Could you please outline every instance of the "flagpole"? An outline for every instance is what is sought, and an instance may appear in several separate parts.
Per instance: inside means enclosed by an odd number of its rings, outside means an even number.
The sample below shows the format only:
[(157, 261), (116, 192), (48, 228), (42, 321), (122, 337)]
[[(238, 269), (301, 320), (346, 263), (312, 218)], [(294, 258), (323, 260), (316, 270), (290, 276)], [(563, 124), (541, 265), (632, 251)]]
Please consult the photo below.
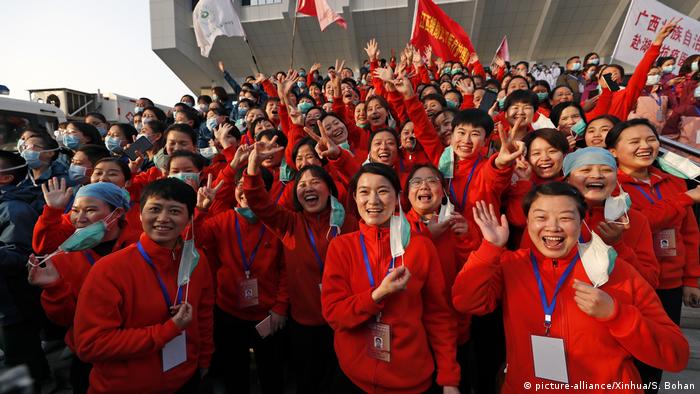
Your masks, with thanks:
[(244, 41), (246, 44), (249, 50), (256, 69), (257, 73), (260, 73), (260, 69), (253, 51), (251, 46), (247, 38), (247, 36), (244, 36)]
[(296, 33), (297, 27), (297, 15), (298, 1), (299, 0), (295, 1), (294, 14), (293, 25), (293, 29), (291, 41), (291, 54), (290, 65), (290, 69), (293, 69), (294, 60), (295, 40)]

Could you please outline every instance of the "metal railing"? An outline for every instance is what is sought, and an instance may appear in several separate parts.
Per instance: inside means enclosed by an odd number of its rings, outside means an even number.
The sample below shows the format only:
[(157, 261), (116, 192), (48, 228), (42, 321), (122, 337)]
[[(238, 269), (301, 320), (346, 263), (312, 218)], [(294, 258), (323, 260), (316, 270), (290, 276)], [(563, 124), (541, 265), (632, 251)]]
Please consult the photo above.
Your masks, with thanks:
[(700, 150), (692, 146), (684, 144), (672, 139), (665, 136), (659, 136), (660, 142), (661, 142), (662, 150), (665, 148), (672, 148), (669, 150), (679, 151), (685, 154), (691, 160), (700, 166)]

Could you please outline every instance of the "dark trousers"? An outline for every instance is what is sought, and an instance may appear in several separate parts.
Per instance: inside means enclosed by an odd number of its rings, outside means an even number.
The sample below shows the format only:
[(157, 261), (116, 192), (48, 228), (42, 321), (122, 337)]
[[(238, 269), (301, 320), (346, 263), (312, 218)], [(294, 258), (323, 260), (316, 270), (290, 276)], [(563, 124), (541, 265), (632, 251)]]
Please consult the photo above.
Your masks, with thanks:
[(459, 387), (460, 393), (464, 393), (468, 394), (471, 393), (471, 389), (474, 378), (471, 373), (476, 363), (473, 357), (473, 343), (471, 341), (457, 346), (457, 361), (460, 366), (461, 374)]
[[(366, 393), (353, 383), (343, 372), (341, 368), (337, 368), (333, 377), (332, 384), (332, 394), (361, 394)], [(442, 388), (433, 381), (433, 385), (426, 391), (422, 394), (438, 394), (442, 393)], [(470, 391), (459, 391), (464, 394), (468, 394)]]
[(195, 372), (191, 379), (186, 382), (175, 394), (200, 394), (200, 384), (202, 380), (199, 371), (195, 371)]
[(331, 383), (337, 368), (338, 364), (334, 349), (332, 329), (328, 325), (318, 326), (307, 326), (297, 323), (290, 319), (290, 333), (292, 349), (292, 359), (294, 372), (296, 376), (298, 394), (330, 393)]
[(82, 362), (78, 357), (74, 355), (71, 361), (70, 374), (70, 382), (73, 389), (73, 394), (83, 394), (87, 393), (89, 386), (89, 376), (93, 365), (86, 363)]
[(6, 325), (2, 327), (2, 333), (4, 341), (5, 363), (8, 366), (14, 366), (26, 364), (34, 381), (39, 383), (49, 377), (50, 371), (47, 359), (41, 346), (40, 325), (29, 321), (15, 323), (17, 324)]
[(250, 357), (249, 348), (253, 349), (255, 357), (255, 363), (262, 393), (267, 394), (279, 394), (284, 392), (284, 373), (282, 353), (282, 346), (279, 332), (264, 339), (260, 337), (255, 327), (258, 322), (241, 320), (215, 307), (214, 322), (214, 335), (215, 351), (212, 358), (211, 367), (209, 372), (213, 381), (223, 383), (226, 393), (250, 393)]
[[(683, 290), (682, 286), (674, 289), (657, 289), (656, 292), (661, 302), (664, 309), (671, 320), (676, 324), (680, 326)], [(663, 371), (657, 368), (650, 366), (635, 359), (635, 363), (641, 376), (642, 382), (649, 385), (653, 382), (659, 383), (661, 379)], [(659, 389), (650, 389), (645, 390), (645, 394), (656, 394)]]
[(500, 392), (500, 386), (499, 381), (502, 377), (502, 373), (505, 362), (505, 337), (502, 314), (502, 310), (499, 306), (494, 312), (483, 316), (473, 316), (471, 323), (471, 353), (469, 360), (474, 360), (469, 371), (472, 378), (471, 385), (475, 394), (490, 394)]

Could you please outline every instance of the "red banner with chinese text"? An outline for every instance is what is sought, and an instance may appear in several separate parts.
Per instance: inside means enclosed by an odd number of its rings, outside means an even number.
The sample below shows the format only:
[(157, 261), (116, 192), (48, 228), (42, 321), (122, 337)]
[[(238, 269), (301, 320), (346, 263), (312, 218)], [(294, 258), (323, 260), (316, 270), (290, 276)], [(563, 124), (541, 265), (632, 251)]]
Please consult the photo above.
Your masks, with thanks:
[(437, 5), (431, 0), (416, 0), (416, 8), (413, 25), (411, 44), (422, 52), (429, 44), (432, 48), (434, 53), (445, 61), (458, 61), (465, 65), (468, 63), (469, 57), (474, 50), (473, 46), (468, 36), (464, 30), (457, 22), (452, 19)]

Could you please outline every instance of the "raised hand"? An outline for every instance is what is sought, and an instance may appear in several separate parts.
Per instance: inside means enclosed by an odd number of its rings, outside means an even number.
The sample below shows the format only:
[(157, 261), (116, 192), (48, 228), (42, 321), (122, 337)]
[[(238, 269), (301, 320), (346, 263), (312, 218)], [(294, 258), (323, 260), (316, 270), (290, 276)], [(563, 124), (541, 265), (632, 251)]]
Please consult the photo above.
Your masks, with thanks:
[(212, 187), (213, 178), (212, 174), (209, 173), (206, 186), (203, 186), (198, 189), (197, 196), (197, 203), (196, 207), (201, 210), (206, 210), (210, 207), (213, 202), (215, 198), (216, 194), (223, 185), (224, 182), (222, 180), (216, 187)]
[(485, 240), (494, 245), (500, 247), (506, 246), (509, 234), (509, 229), (507, 220), (504, 214), (500, 216), (500, 223), (498, 217), (492, 204), (489, 204), (487, 209), (486, 203), (482, 200), (477, 202), (475, 207), (473, 207), (473, 216), (476, 223), (478, 225)]
[(457, 86), (458, 91), (464, 95), (473, 95), (475, 90), (475, 88), (474, 84), (472, 80), (467, 78), (462, 78), (457, 82)]
[(43, 287), (49, 286), (59, 280), (61, 277), (59, 273), (51, 261), (51, 259), (43, 260), (43, 264), (39, 265), (30, 264), (30, 268), (28, 278), (29, 283), (36, 286)]
[(415, 95), (412, 85), (408, 77), (404, 75), (402, 78), (397, 79), (393, 81), (393, 85), (395, 86), (396, 90), (404, 96), (404, 99), (409, 99)]
[(254, 83), (258, 84), (259, 86), (264, 81), (268, 78), (267, 77), (266, 75), (262, 73), (258, 73), (255, 78)]
[(277, 136), (274, 136), (270, 142), (258, 141), (253, 145), (253, 149), (249, 155), (247, 171), (249, 175), (257, 175), (262, 162), (273, 157), (273, 155), (284, 150), (285, 148), (277, 145)]
[(309, 70), (309, 76), (311, 73), (312, 75), (314, 71), (316, 71), (320, 70), (322, 64), (317, 62), (312, 65)]
[(376, 39), (372, 38), (367, 44), (368, 45), (364, 48), (367, 54), (370, 61), (378, 60), (379, 55), (380, 53)]
[(232, 145), (226, 137), (228, 136), (230, 131), (233, 130), (234, 126), (228, 123), (224, 123), (219, 125), (214, 131), (214, 136), (217, 142), (221, 145), (222, 149), (226, 149)]
[(656, 36), (654, 41), (654, 45), (661, 45), (664, 41), (673, 31), (678, 25), (681, 20), (680, 17), (677, 21), (675, 18), (671, 18), (671, 20), (667, 21), (663, 26), (658, 32)]
[(529, 162), (525, 159), (524, 155), (516, 158), (516, 164), (514, 170), (515, 175), (517, 176), (518, 180), (525, 181), (529, 181), (531, 178), (533, 170)]
[(518, 141), (515, 139), (516, 131), (521, 127), (521, 119), (517, 119), (514, 124), (508, 132), (504, 131), (501, 123), (499, 121), (497, 128), (501, 143), (500, 150), (498, 155), (495, 160), (496, 167), (500, 169), (513, 165), (517, 158), (523, 156), (525, 152), (525, 145), (522, 141)]
[(230, 165), (232, 169), (237, 170), (239, 167), (241, 165), (247, 161), (250, 153), (253, 149), (253, 145), (242, 144), (238, 146), (238, 147), (234, 155), (234, 158), (231, 160)]
[(288, 114), (290, 119), (293, 125), (294, 124), (300, 126), (304, 126), (304, 118), (302, 113), (296, 107), (292, 106), (288, 106)]
[(379, 302), (391, 294), (405, 290), (411, 275), (407, 267), (403, 266), (403, 265), (394, 269), (386, 276), (384, 278), (379, 286), (371, 294), (372, 298), (375, 302)]
[(574, 298), (575, 301), (580, 310), (592, 317), (599, 319), (605, 319), (611, 316), (615, 310), (614, 301), (611, 296), (604, 291), (598, 288), (596, 288), (584, 282), (574, 279), (573, 288), (576, 290)]
[(71, 199), (73, 194), (73, 188), (66, 188), (66, 181), (64, 177), (60, 179), (55, 177), (50, 179), (45, 183), (41, 185), (42, 190), (46, 204), (51, 208), (64, 210)]
[(472, 65), (478, 62), (479, 60), (478, 54), (476, 52), (472, 52), (469, 57), (468, 64), (471, 65)]

